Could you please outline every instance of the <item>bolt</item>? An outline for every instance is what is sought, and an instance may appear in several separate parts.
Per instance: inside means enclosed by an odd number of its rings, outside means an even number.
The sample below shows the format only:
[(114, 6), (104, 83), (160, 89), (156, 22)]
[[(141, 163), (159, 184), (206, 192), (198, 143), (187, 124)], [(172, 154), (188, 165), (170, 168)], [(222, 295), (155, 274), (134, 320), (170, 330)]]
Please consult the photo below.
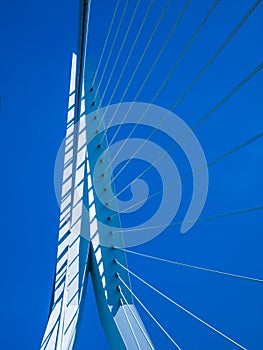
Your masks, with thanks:
[(91, 87), (90, 90), (91, 93), (93, 91), (93, 87)]
[(93, 107), (95, 104), (94, 100), (91, 104)]

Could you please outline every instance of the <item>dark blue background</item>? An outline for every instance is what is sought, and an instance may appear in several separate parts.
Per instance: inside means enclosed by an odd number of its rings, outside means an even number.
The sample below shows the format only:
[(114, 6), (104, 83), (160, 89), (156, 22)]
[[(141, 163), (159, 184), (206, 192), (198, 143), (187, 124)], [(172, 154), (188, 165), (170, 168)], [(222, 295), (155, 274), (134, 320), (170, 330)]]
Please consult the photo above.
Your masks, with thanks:
[[(1, 36), (0, 77), (1, 111), (1, 264), (1, 328), (0, 348), (5, 350), (26, 349), (38, 349), (47, 321), (55, 265), (59, 211), (53, 188), (53, 171), (56, 154), (65, 133), (65, 127), (71, 56), (77, 47), (78, 2), (73, 0), (39, 2), (31, 0), (19, 1), (2, 1), (0, 15)], [(128, 260), (130, 268), (165, 293), (249, 349), (261, 349), (263, 340), (262, 325), (263, 318), (262, 285), (182, 268), (129, 255)], [(180, 235), (178, 227), (170, 227), (158, 238), (135, 249), (141, 252), (170, 259), (240, 274), (262, 277), (262, 212), (252, 213), (197, 223), (187, 235)], [(191, 127), (241, 80), (262, 61), (262, 3), (194, 88), (175, 111)], [(209, 168), (211, 185), (202, 217), (262, 205), (262, 139)], [(259, 73), (216, 113), (196, 130), (196, 134), (205, 152), (208, 162), (262, 131), (262, 73)], [(155, 103), (169, 109), (187, 86), (254, 2), (222, 0), (213, 14)], [(183, 349), (235, 349), (232, 345), (132, 278), (133, 290)], [(199, 0), (191, 3), (139, 99), (144, 102), (149, 101), (212, 4), (211, 0)], [(137, 91), (183, 5), (183, 1), (171, 0), (170, 6), (124, 101), (133, 101)], [(91, 283), (88, 288), (86, 306), (77, 349), (108, 349), (98, 318)], [(98, 63), (115, 1), (94, 0), (92, 6), (89, 49)], [(113, 102), (118, 102), (165, 2), (161, 0), (155, 4)], [(109, 99), (147, 5), (149, 1), (143, 1), (120, 59), (104, 103)], [(171, 343), (139, 306), (138, 308), (157, 349), (173, 349)], [(129, 3), (128, 13), (114, 51), (116, 55), (135, 4), (134, 0)], [(102, 84), (102, 91), (106, 84), (106, 78)]]

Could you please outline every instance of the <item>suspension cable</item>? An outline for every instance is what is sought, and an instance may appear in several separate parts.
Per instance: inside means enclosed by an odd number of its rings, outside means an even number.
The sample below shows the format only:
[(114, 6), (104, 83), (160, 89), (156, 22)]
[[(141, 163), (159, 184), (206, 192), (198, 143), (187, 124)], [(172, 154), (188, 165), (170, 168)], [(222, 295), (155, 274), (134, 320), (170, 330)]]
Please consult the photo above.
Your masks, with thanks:
[(242, 19), (230, 34), (224, 42), (210, 59), (190, 84), (183, 93), (177, 100), (173, 106), (172, 109), (173, 111), (176, 107), (189, 92), (196, 83), (206, 71), (229, 42), (240, 29), (249, 17), (254, 11), (261, 2), (261, 0), (257, 0), (247, 13), (245, 15)]
[[(137, 43), (140, 36), (142, 30), (147, 19), (151, 9), (153, 5), (154, 0), (151, 0), (151, 1), (147, 9), (144, 17), (142, 21), (136, 36), (132, 46), (130, 50), (129, 49), (129, 54), (126, 59), (124, 65), (116, 83), (114, 89), (110, 98), (107, 104), (105, 115), (109, 105), (111, 105), (111, 103), (115, 95), (115, 93), (118, 87), (122, 77), (129, 62), (131, 56)], [(100, 123), (99, 121), (98, 129), (99, 129), (104, 120), (104, 118), (101, 118)], [(109, 123), (111, 124), (111, 120)]]
[(165, 5), (163, 9), (151, 34), (145, 46), (142, 54), (135, 68), (131, 77), (130, 78), (125, 90), (122, 95), (116, 111), (115, 112), (113, 116), (113, 119), (119, 109), (120, 106), (123, 101), (124, 97), (125, 97), (130, 85), (131, 84), (136, 73), (139, 68), (144, 57), (148, 49), (157, 30), (166, 12), (170, 2), (170, 0), (167, 0)]
[(179, 266), (184, 267), (190, 268), (206, 272), (209, 272), (217, 274), (231, 277), (256, 282), (263, 283), (263, 280), (257, 278), (245, 276), (244, 275), (234, 274), (217, 270), (202, 267), (194, 265), (192, 265), (176, 261), (168, 260), (163, 258), (157, 257), (151, 255), (140, 253), (130, 250), (123, 248), (120, 249), (128, 253), (129, 253), (143, 257), (150, 259), (168, 263), (171, 264)]
[(118, 9), (119, 3), (120, 0), (118, 0), (115, 6), (114, 12), (112, 18), (108, 31), (104, 44), (99, 61), (97, 68), (95, 72), (94, 78), (92, 84), (93, 87), (95, 80), (96, 82), (97, 75), (101, 64), (102, 58), (104, 54), (108, 41), (112, 28), (113, 23)]
[[(196, 30), (186, 46), (177, 60), (170, 71), (161, 85), (151, 100), (148, 107), (146, 109), (133, 128), (129, 134), (127, 138), (128, 139), (133, 133), (137, 127), (137, 126), (144, 117), (150, 107), (150, 106), (155, 100), (168, 81), (179, 64), (182, 60), (185, 55), (190, 48), (195, 39), (198, 35), (201, 30), (202, 29), (214, 10), (216, 6), (220, 0), (216, 0)], [(114, 135), (109, 146), (112, 144), (118, 133), (120, 129), (122, 124), (124, 123), (128, 116), (131, 110), (135, 103), (134, 101), (130, 106)], [(136, 95), (134, 99), (135, 102), (141, 92), (141, 88)], [(120, 147), (118, 154), (120, 152), (123, 147), (124, 147), (125, 143)]]
[(117, 39), (120, 29), (121, 26), (127, 9), (128, 4), (128, 0), (126, 0), (126, 1), (122, 14), (119, 24), (115, 33), (115, 35), (109, 52), (106, 63), (105, 64), (104, 69), (101, 76), (98, 86), (95, 93), (94, 100), (95, 100), (99, 92), (99, 89), (101, 85), (103, 79), (111, 57), (113, 49), (115, 45), (115, 43)]
[[(194, 130), (198, 127), (214, 113), (225, 103), (238, 91), (253, 77), (263, 68), (263, 63), (261, 63), (244, 79), (233, 89), (218, 103), (203, 117), (196, 123), (192, 129), (193, 130)], [(176, 141), (167, 151), (163, 152), (163, 155), (162, 155), (154, 162), (136, 177), (131, 183), (126, 186), (118, 193), (114, 196), (117, 196), (124, 192), (132, 184), (149, 170), (167, 154), (169, 154), (178, 144)], [(122, 168), (115, 176), (110, 182), (107, 186), (111, 184), (116, 178), (124, 169), (131, 160), (133, 158), (132, 156), (125, 164)], [(135, 154), (140, 150), (145, 143), (145, 141), (147, 142), (151, 137), (158, 129), (158, 125), (157, 128), (154, 129), (150, 135), (138, 149)], [(185, 139), (189, 134), (189, 133), (184, 135), (183, 139), (179, 140), (181, 141)], [(113, 200), (115, 198), (111, 198), (109, 202)], [(163, 119), (162, 120), (159, 124), (162, 123)], [(171, 112), (166, 112), (169, 113)]]
[[(147, 282), (129, 269), (123, 265), (118, 261), (115, 262), (125, 270), (142, 282), (144, 284), (153, 290), (164, 298), (169, 301), (183, 311), (207, 327), (215, 332), (220, 335), (227, 340), (241, 349), (246, 350), (248, 350), (246, 348), (235, 341), (214, 327), (184, 307), (178, 303), (173, 300), (165, 294), (160, 291)], [(119, 277), (123, 284), (125, 282)]]
[[(258, 0), (242, 19), (239, 23), (223, 43), (212, 57), (204, 67), (193, 81), (195, 82), (192, 86), (198, 81), (208, 68), (210, 66), (225, 47), (227, 44), (239, 30), (261, 1), (262, 0)], [(178, 102), (180, 98), (179, 98), (172, 107), (170, 111), (165, 115), (157, 126), (150, 135), (138, 149), (126, 164), (122, 167), (117, 175), (124, 169), (139, 151), (146, 143), (158, 129), (161, 124), (166, 120), (170, 112), (171, 112), (175, 109), (179, 102)], [(135, 125), (134, 129), (131, 131), (133, 132), (129, 134), (129, 138), (131, 135), (137, 127), (139, 123), (143, 118), (147, 111), (150, 107), (150, 105), (149, 105), (139, 120)], [(128, 139), (127, 137), (126, 141), (122, 145), (118, 152), (115, 156), (116, 159), (116, 157), (120, 151), (124, 146)], [(109, 168), (114, 160), (113, 158), (112, 160), (108, 166), (108, 168)], [(231, 97), (230, 95), (227, 99)], [(222, 105), (225, 102), (223, 101)], [(151, 104), (153, 101), (152, 99)]]
[[(160, 51), (159, 52), (147, 74), (137, 93), (135, 97), (134, 96), (134, 101), (137, 101), (136, 100), (140, 94), (144, 86), (149, 79), (149, 78), (153, 71), (161, 56), (169, 42), (175, 30), (179, 24), (186, 10), (190, 3), (190, 0), (187, 0), (182, 10), (176, 20), (165, 41), (162, 46)], [(136, 103), (134, 102), (133, 102), (124, 116), (120, 124), (115, 132), (109, 145), (110, 148), (110, 146), (116, 137), (120, 129), (122, 124), (124, 123), (128, 116), (130, 111), (134, 105)], [(116, 110), (111, 119), (112, 122), (116, 114), (118, 110)], [(108, 129), (111, 125), (110, 123), (107, 128)], [(106, 134), (106, 131), (103, 136), (103, 138)], [(126, 87), (127, 91), (126, 90), (125, 95), (128, 90)]]
[[(134, 99), (135, 102), (137, 99), (146, 83), (149, 79), (151, 75), (161, 56), (165, 50), (172, 36), (179, 24), (185, 12), (189, 5), (191, 0), (187, 0), (182, 10), (176, 20), (166, 39), (161, 48), (158, 54), (150, 68), (146, 76), (137, 93)], [(109, 148), (118, 133), (121, 126), (124, 122), (128, 116), (129, 112), (132, 108), (135, 103), (134, 101), (130, 106), (123, 119), (116, 131), (109, 145)], [(113, 121), (115, 115), (113, 113), (113, 118), (112, 116), (111, 121)], [(106, 133), (104, 133), (102, 139), (106, 136)], [(107, 128), (110, 128), (111, 124), (109, 124)]]
[(109, 78), (107, 79), (107, 83), (102, 96), (101, 99), (98, 109), (100, 109), (104, 100), (108, 87), (112, 79), (112, 77), (118, 62), (123, 49), (127, 39), (127, 37), (129, 33), (139, 6), (141, 0), (138, 0), (135, 7), (131, 18), (127, 29), (124, 37), (120, 48), (117, 56), (114, 61), (114, 64), (111, 70), (111, 72)]
[[(263, 206), (255, 206), (257, 207), (253, 207), (237, 211), (233, 211), (221, 214), (213, 215), (205, 217), (202, 217), (194, 221), (188, 221), (186, 222), (189, 223), (207, 221), (215, 219), (224, 217), (233, 216), (246, 213), (263, 210)], [(139, 227), (130, 229), (125, 229), (125, 232), (130, 232), (147, 230), (151, 230), (156, 228), (160, 228), (177, 226), (182, 224), (187, 221), (179, 221), (178, 222), (174, 222), (169, 224), (163, 224), (152, 226), (151, 226), (140, 228)], [(123, 230), (116, 230), (112, 232), (114, 233), (123, 232)], [(115, 215), (117, 214), (112, 214)]]
[(170, 340), (176, 347), (178, 350), (182, 350), (181, 349), (179, 346), (173, 339), (169, 334), (161, 325), (157, 320), (146, 307), (130, 288), (128, 286), (120, 276), (118, 278), (133, 296), (142, 307), (153, 320), (163, 332)]
[[(244, 147), (254, 142), (263, 136), (263, 132), (259, 134), (239, 145), (220, 156), (216, 158), (212, 161), (207, 164), (207, 167), (197, 169), (192, 173), (184, 177), (183, 176), (182, 182), (192, 177), (196, 174), (204, 170), (209, 167), (214, 165), (218, 162), (224, 159), (238, 151)], [(173, 188), (174, 188), (175, 184), (171, 184), (171, 185), (166, 186), (161, 190), (154, 193), (147, 198), (148, 200), (164, 192)], [(127, 208), (112, 215), (113, 216), (121, 214), (119, 213), (124, 213), (144, 202), (145, 200), (143, 199), (134, 204)]]

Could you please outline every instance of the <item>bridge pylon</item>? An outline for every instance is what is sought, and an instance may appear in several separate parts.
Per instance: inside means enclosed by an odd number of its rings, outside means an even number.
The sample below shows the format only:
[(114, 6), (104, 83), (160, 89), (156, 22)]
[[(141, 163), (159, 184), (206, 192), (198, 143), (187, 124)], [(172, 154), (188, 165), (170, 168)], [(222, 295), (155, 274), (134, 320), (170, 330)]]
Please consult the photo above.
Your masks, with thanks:
[[(73, 349), (78, 332), (89, 275), (92, 281), (101, 323), (111, 348), (116, 350), (127, 349), (150, 349), (154, 348), (141, 319), (134, 305), (133, 298), (128, 289), (122, 290), (119, 284), (118, 273), (129, 288), (131, 288), (129, 274), (116, 263), (117, 259), (123, 266), (127, 266), (125, 251), (113, 247), (123, 248), (122, 234), (114, 235), (103, 222), (112, 219), (115, 227), (121, 223), (118, 214), (111, 218), (111, 211), (97, 196), (98, 191), (103, 191), (106, 203), (108, 192), (104, 190), (105, 182), (111, 178), (111, 167), (103, 175), (103, 179), (95, 178), (93, 172), (97, 161), (103, 153), (103, 165), (106, 170), (110, 162), (110, 157), (107, 151), (107, 140), (104, 136), (102, 144), (98, 144), (104, 129), (102, 112), (98, 107), (100, 103), (100, 98), (94, 78), (95, 74), (95, 67), (93, 61), (86, 53), (90, 5), (90, 1), (81, 0), (80, 11), (79, 49), (77, 54), (72, 54), (72, 61), (66, 133), (64, 148), (64, 159), (60, 209), (60, 217), (56, 266), (50, 311), (47, 325), (41, 345), (41, 350), (68, 350)], [(117, 202), (112, 205), (117, 209)], [(94, 180), (96, 184), (96, 192), (94, 188)]]

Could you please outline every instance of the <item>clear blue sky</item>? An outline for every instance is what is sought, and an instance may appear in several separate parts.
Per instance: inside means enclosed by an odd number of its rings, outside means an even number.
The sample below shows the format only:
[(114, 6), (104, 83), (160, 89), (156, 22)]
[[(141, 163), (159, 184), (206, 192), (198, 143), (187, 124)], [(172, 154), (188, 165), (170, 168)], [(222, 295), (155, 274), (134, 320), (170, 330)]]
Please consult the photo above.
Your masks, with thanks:
[[(1, 285), (0, 348), (4, 350), (38, 349), (47, 321), (55, 265), (59, 211), (53, 188), (53, 171), (56, 154), (65, 132), (66, 115), (71, 55), (77, 48), (78, 0), (36, 2), (32, 0), (18, 1), (2, 1), (0, 17), (1, 68), (0, 83), (1, 107), (1, 156), (2, 160), (1, 181)], [(224, 277), (164, 264), (136, 256), (128, 256), (129, 268), (134, 271), (174, 299), (249, 349), (261, 349), (263, 341), (263, 285)], [(262, 249), (262, 211), (200, 222), (186, 235), (181, 235), (178, 227), (170, 227), (158, 238), (135, 249), (139, 252), (230, 272), (263, 278)], [(261, 4), (175, 111), (191, 127), (258, 65), (262, 62), (262, 4)], [(208, 216), (262, 205), (262, 138), (209, 168), (210, 181), (208, 197), (202, 216)], [(209, 162), (245, 141), (262, 132), (262, 72), (260, 72), (221, 108), (195, 131)], [(169, 109), (187, 86), (253, 4), (252, 0), (222, 0), (155, 103)], [(182, 312), (136, 280), (132, 279), (133, 289), (184, 350), (235, 349), (231, 344)], [(211, 0), (193, 0), (138, 100), (144, 102), (149, 101), (212, 4)], [(170, 7), (124, 101), (132, 101), (138, 89), (185, 2), (172, 0)], [(91, 282), (88, 289), (86, 306), (77, 346), (78, 350), (90, 348), (108, 349), (98, 318)], [(115, 1), (93, 0), (90, 31), (89, 52), (98, 62), (113, 11)], [(162, 0), (155, 4), (113, 102), (117, 103), (159, 15), (166, 1)], [(127, 56), (139, 24), (149, 2), (143, 0), (135, 23), (119, 61), (105, 103), (108, 99)], [(164, 350), (174, 347), (139, 306), (138, 308), (157, 349)], [(130, 0), (122, 31), (123, 36), (136, 1)], [(180, 220), (187, 205), (186, 201), (174, 221)], [(121, 43), (120, 36), (114, 51), (116, 56)], [(191, 188), (191, 179), (185, 191), (187, 195)], [(106, 84), (106, 79), (102, 84), (102, 91)]]

